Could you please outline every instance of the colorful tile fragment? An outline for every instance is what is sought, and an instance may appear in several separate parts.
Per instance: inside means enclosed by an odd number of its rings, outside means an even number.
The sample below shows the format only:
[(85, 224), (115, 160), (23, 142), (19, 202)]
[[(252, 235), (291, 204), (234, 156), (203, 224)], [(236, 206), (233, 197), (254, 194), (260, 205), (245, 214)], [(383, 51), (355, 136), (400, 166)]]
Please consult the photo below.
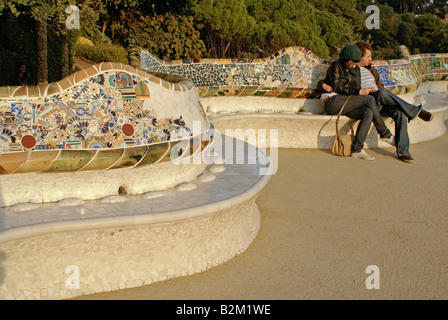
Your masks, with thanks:
[[(255, 60), (247, 59), (209, 59), (193, 64), (186, 61), (166, 61), (159, 59), (143, 48), (138, 48), (132, 56), (133, 63), (136, 67), (144, 70), (174, 74), (190, 79), (198, 89), (200, 97), (236, 95), (241, 96), (251, 95), (284, 98), (307, 98), (313, 96), (305, 94), (316, 88), (317, 82), (325, 77), (326, 71), (331, 61), (321, 59), (304, 47), (288, 47), (277, 52), (268, 58)], [(448, 76), (448, 54), (444, 53), (412, 55), (409, 59), (401, 59), (385, 61), (374, 61), (374, 66), (377, 70), (383, 83), (388, 89), (393, 90), (398, 86), (404, 86), (404, 92), (410, 92), (416, 89), (416, 84), (425, 80), (446, 80)], [(266, 90), (265, 87), (276, 88), (276, 90)], [(239, 89), (232, 91), (232, 86)], [(302, 94), (294, 94), (295, 90)], [(226, 88), (224, 91), (219, 88)]]
[[(192, 132), (193, 122), (200, 121), (202, 131), (210, 130), (210, 123), (206, 117), (193, 86), (187, 79), (176, 77), (180, 82), (175, 85), (153, 75), (127, 66), (105, 65), (107, 70), (102, 72), (100, 64), (78, 72), (71, 76), (72, 82), (63, 79), (58, 83), (59, 91), (55, 90), (55, 84), (30, 88), (37, 92), (47, 92), (41, 96), (32, 97), (21, 94), (29, 90), (10, 87), (1, 93), (11, 92), (0, 97), (0, 165), (2, 173), (19, 172), (29, 172), (39, 167), (31, 157), (24, 158), (31, 161), (29, 165), (22, 164), (15, 166), (24, 159), (12, 160), (8, 154), (12, 152), (33, 152), (48, 153), (47, 160), (51, 159), (44, 171), (67, 171), (80, 170), (99, 154), (88, 150), (117, 148), (127, 150), (120, 166), (135, 165), (147, 155), (147, 145), (162, 144), (190, 139), (193, 134), (201, 134)], [(74, 79), (80, 73), (85, 76), (78, 83)], [(62, 150), (55, 159), (52, 150)], [(12, 161), (13, 165), (8, 165), (7, 161)], [(97, 169), (101, 166), (91, 165)], [(175, 76), (168, 77), (175, 80)], [(134, 152), (135, 148), (141, 148)]]

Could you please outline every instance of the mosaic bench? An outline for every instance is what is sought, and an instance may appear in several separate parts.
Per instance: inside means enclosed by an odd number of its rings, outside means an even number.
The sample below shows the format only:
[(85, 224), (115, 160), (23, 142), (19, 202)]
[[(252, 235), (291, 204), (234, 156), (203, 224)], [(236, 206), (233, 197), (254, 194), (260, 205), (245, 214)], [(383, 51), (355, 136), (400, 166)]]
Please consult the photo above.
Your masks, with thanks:
[(118, 63), (101, 63), (79, 71), (58, 82), (40, 86), (0, 87), (0, 299), (63, 299), (85, 294), (128, 288), (203, 271), (226, 261), (245, 250), (258, 233), (260, 216), (255, 200), (269, 179), (271, 167), (269, 158), (256, 147), (245, 144), (243, 164), (233, 159), (223, 159), (223, 145), (238, 144), (234, 139), (216, 133), (200, 103), (197, 92), (191, 81), (179, 76), (144, 71)]
[[(42, 86), (0, 87), (0, 200), (0, 206), (29, 201), (38, 202), (58, 201), (64, 198), (77, 197), (84, 200), (95, 199), (120, 192), (132, 194), (150, 191), (162, 186), (171, 187), (197, 175), (205, 166), (191, 165), (186, 169), (179, 166), (171, 168), (168, 161), (178, 156), (180, 142), (196, 139), (200, 141), (199, 149), (203, 149), (212, 139), (211, 125), (198, 101), (197, 93), (189, 80), (180, 77), (164, 75), (159, 76), (116, 63), (102, 63), (79, 71), (58, 82)], [(158, 177), (160, 186), (152, 183), (152, 176)], [(154, 165), (150, 173), (144, 168), (148, 165)], [(193, 133), (193, 126), (196, 121), (197, 130)], [(195, 151), (184, 148), (181, 152)], [(36, 190), (36, 182), (42, 187)]]
[[(271, 57), (262, 59), (207, 59), (163, 61), (142, 48), (137, 49), (131, 56), (131, 64), (141, 69), (176, 74), (191, 79), (197, 88), (203, 106), (216, 129), (224, 132), (227, 128), (229, 133), (238, 129), (278, 129), (278, 147), (297, 148), (311, 148), (330, 149), (333, 141), (335, 117), (324, 114), (321, 102), (313, 92), (319, 80), (324, 78), (330, 61), (319, 58), (306, 48), (300, 47), (289, 47), (275, 53)], [(440, 94), (438, 99), (419, 97), (420, 101), (426, 100), (425, 107), (434, 113), (434, 119), (429, 124), (417, 119), (409, 124), (409, 133), (412, 143), (436, 138), (446, 132), (445, 124), (447, 105), (448, 54), (423, 54), (411, 56), (407, 55), (405, 59), (373, 62), (385, 87), (409, 102), (416, 103), (418, 96), (435, 93)], [(371, 132), (366, 142), (368, 147), (388, 146)], [(349, 119), (344, 117), (342, 131), (349, 130)], [(391, 131), (394, 126), (392, 119), (384, 119)], [(408, 54), (406, 47), (401, 47), (402, 56)]]

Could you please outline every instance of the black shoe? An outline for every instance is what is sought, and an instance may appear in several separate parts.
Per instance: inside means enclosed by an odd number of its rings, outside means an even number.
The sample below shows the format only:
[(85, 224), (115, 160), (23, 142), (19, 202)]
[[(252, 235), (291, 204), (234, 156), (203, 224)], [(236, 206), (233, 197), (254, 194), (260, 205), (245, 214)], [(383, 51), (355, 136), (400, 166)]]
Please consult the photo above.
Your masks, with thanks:
[(434, 118), (433, 117), (432, 113), (429, 112), (423, 109), (422, 109), (418, 115), (418, 117), (425, 121), (429, 122), (430, 121)]
[(409, 163), (413, 163), (414, 161), (414, 160), (411, 155), (398, 155), (398, 159), (404, 162)]

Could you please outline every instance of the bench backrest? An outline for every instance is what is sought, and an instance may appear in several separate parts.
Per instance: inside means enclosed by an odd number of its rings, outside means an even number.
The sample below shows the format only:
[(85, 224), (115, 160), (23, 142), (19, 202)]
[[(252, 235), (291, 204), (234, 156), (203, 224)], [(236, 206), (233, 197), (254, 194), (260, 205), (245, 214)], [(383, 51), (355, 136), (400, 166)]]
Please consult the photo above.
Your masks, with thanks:
[(191, 138), (193, 123), (200, 122), (202, 130), (206, 130), (211, 126), (200, 103), (198, 95), (191, 81), (178, 76), (146, 72), (127, 65), (107, 62), (93, 65), (57, 82), (41, 86), (0, 87), (0, 161), (2, 153), (33, 150), (121, 148), (161, 143)]
[[(137, 48), (131, 56), (131, 64), (137, 68), (144, 70), (174, 74), (190, 79), (198, 89), (199, 97), (224, 96), (263, 96), (285, 98), (312, 98), (311, 92), (316, 88), (318, 81), (325, 77), (326, 71), (331, 62), (320, 58), (304, 47), (287, 47), (267, 58), (259, 59), (210, 59), (176, 60), (169, 61), (159, 59), (143, 48)], [(439, 54), (420, 54), (411, 56), (407, 59), (373, 61), (375, 66), (385, 87), (397, 94), (412, 92), (416, 90), (421, 82), (429, 80), (448, 80), (448, 52)]]

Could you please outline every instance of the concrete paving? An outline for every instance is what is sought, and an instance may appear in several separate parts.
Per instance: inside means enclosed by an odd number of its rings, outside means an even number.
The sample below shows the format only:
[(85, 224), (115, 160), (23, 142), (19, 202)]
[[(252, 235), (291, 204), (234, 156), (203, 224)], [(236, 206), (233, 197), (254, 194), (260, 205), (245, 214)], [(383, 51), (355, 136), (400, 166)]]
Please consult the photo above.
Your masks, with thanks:
[[(75, 299), (90, 299), (203, 300), (242, 300), (361, 299), (448, 299), (448, 133), (437, 139), (412, 145), (410, 151), (416, 163), (408, 164), (397, 160), (394, 148), (366, 150), (377, 159), (369, 161), (334, 156), (327, 150), (279, 149), (279, 171), (273, 176), (257, 200), (261, 215), (261, 226), (257, 237), (245, 252), (225, 263), (201, 273), (135, 288), (79, 297)], [(379, 284), (379, 289), (368, 289), (366, 284)], [(376, 272), (366, 272), (369, 266), (377, 266)]]

